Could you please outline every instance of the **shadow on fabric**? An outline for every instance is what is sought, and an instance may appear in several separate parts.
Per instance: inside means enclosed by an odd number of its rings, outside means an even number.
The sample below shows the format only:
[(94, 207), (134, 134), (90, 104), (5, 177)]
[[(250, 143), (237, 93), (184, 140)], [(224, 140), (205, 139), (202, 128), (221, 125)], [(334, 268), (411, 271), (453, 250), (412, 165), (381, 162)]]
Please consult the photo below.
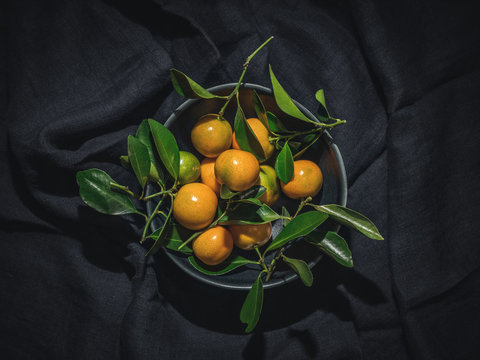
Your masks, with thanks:
[[(324, 259), (314, 269), (314, 283), (311, 288), (307, 288), (298, 280), (276, 288), (265, 290), (262, 314), (255, 334), (251, 341), (256, 349), (261, 341), (257, 334), (263, 331), (269, 331), (282, 328), (299, 322), (314, 312), (331, 313), (343, 321), (353, 321), (348, 301), (339, 287), (344, 286), (349, 292), (354, 294), (367, 303), (376, 304), (386, 301), (381, 291), (371, 281), (349, 269), (341, 268), (335, 263), (329, 259)], [(180, 313), (190, 321), (201, 327), (225, 333), (240, 334), (244, 333), (245, 325), (240, 322), (239, 315), (243, 302), (247, 293), (243, 291), (225, 290), (210, 286), (192, 278), (172, 263), (165, 254), (160, 253), (154, 263), (155, 272), (157, 276), (159, 292), (164, 296), (164, 301), (169, 303)], [(310, 334), (306, 331), (292, 330), (291, 335), (298, 338), (306, 347), (308, 353), (316, 351), (309, 340)]]

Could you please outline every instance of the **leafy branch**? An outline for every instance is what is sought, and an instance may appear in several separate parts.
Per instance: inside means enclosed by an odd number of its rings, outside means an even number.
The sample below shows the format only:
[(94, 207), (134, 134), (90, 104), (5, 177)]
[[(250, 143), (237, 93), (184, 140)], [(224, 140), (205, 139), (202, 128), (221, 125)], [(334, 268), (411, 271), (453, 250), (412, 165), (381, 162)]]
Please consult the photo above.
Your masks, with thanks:
[(220, 110), (219, 113), (220, 116), (223, 116), (224, 112), (225, 112), (226, 108), (233, 97), (233, 96), (237, 95), (242, 82), (247, 70), (250, 63), (250, 62), (257, 53), (269, 42), (275, 37), (271, 36), (251, 54), (249, 55), (243, 65), (243, 70), (237, 83), (237, 84), (234, 89), (227, 98), (226, 102), (225, 103)]

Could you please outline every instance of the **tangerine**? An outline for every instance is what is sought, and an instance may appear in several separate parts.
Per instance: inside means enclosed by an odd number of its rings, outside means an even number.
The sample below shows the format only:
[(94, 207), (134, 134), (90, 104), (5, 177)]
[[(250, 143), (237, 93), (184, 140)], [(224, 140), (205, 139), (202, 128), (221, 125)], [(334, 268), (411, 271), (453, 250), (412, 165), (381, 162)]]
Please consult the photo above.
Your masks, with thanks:
[(255, 185), (258, 179), (260, 169), (258, 161), (253, 154), (246, 151), (233, 149), (229, 149), (220, 154), (216, 160), (215, 165), (215, 174), (217, 181), (221, 184), (225, 184), (231, 191), (244, 191)]
[(196, 150), (203, 155), (211, 158), (216, 157), (231, 146), (232, 138), (232, 129), (230, 124), (223, 118), (215, 114), (208, 114), (201, 117), (194, 126), (191, 132), (191, 141)]
[(249, 250), (253, 249), (256, 244), (260, 247), (266, 243), (270, 239), (272, 231), (272, 225), (269, 221), (269, 223), (259, 224), (241, 224), (231, 225), (228, 227), (233, 237), (233, 241), (235, 245), (241, 249), (245, 250)]
[(304, 198), (309, 196), (313, 197), (318, 194), (322, 187), (323, 183), (323, 176), (321, 171), (317, 164), (309, 160), (298, 160), (294, 162), (294, 174), (291, 180), (286, 184), (280, 181), (281, 188), (285, 195), (293, 199), (297, 199)]
[(194, 254), (204, 263), (211, 266), (219, 264), (228, 258), (232, 251), (233, 247), (233, 239), (231, 233), (225, 228), (221, 226), (214, 226), (204, 232), (195, 239), (192, 246)]
[[(246, 120), (248, 124), (256, 136), (263, 150), (265, 156), (265, 160), (271, 157), (275, 149), (274, 145), (269, 140), (269, 134), (268, 130), (261, 121), (257, 118), (250, 118)], [(241, 149), (236, 139), (235, 133), (233, 133), (232, 140), (232, 147), (235, 149), (241, 150)]]
[(216, 180), (215, 173), (215, 162), (216, 158), (206, 158), (202, 160), (200, 167), (200, 172), (201, 182), (208, 186), (219, 196), (220, 194), (220, 190), (221, 184)]
[(176, 220), (183, 226), (188, 229), (194, 230), (198, 230), (210, 225), (214, 218), (217, 210), (218, 201), (217, 197), (211, 188), (202, 183), (191, 183), (182, 186), (178, 192), (173, 202), (173, 214)]

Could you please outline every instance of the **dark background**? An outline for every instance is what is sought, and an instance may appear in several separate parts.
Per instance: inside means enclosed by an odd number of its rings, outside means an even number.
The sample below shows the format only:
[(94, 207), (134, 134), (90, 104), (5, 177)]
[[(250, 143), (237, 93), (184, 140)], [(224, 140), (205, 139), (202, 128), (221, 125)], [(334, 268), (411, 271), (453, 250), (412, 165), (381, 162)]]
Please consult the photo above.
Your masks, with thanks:
[[(3, 359), (225, 359), (480, 359), (480, 220), (480, 141), (479, 110), (480, 82), (480, 21), (470, 2), (454, 1), (203, 1), (10, 1), (1, 5), (1, 78), (0, 185), (0, 354)], [(331, 113), (349, 122), (332, 133), (344, 157), (349, 185), (348, 206), (370, 216), (387, 240), (373, 241), (353, 232), (342, 231), (353, 252), (355, 267), (350, 271), (327, 259), (314, 268), (315, 284), (307, 290), (298, 281), (265, 293), (264, 313), (254, 334), (244, 335), (238, 316), (243, 296), (200, 284), (173, 266), (163, 254), (145, 260), (145, 249), (138, 244), (140, 222), (101, 215), (86, 207), (80, 200), (74, 174), (81, 169), (101, 167), (120, 183), (133, 183), (135, 179), (119, 166), (118, 157), (126, 153), (126, 139), (144, 118), (152, 116), (162, 122), (182, 101), (170, 84), (168, 68), (177, 67), (205, 86), (237, 81), (244, 58), (272, 34), (276, 37), (252, 62), (245, 81), (269, 86), (267, 71), (269, 62), (291, 96), (315, 112), (314, 92), (323, 87)]]

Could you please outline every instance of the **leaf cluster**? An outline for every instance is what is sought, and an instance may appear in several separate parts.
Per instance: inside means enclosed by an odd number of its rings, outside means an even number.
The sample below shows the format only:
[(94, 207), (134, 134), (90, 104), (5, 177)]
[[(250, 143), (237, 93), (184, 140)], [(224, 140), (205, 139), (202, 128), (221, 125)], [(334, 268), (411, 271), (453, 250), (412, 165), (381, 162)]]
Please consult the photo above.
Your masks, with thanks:
[[(276, 115), (266, 109), (258, 93), (253, 89), (252, 101), (257, 117), (263, 124), (269, 132), (270, 138), (279, 152), (275, 162), (275, 171), (280, 180), (285, 183), (289, 182), (293, 176), (293, 164), (295, 159), (301, 157), (322, 135), (325, 130), (333, 128), (338, 125), (345, 123), (345, 121), (331, 117), (326, 106), (324, 93), (322, 89), (318, 90), (315, 96), (320, 105), (322, 115), (318, 114), (316, 120), (312, 120), (302, 112), (279, 82), (270, 64), (269, 71), (274, 98), (283, 116), (287, 115), (302, 121), (306, 124), (307, 128), (300, 131), (293, 129), (288, 129)], [(237, 141), (241, 149), (250, 152), (260, 161), (264, 161), (266, 158), (260, 142), (246, 120), (245, 114), (239, 101), (238, 91), (249, 63), (244, 63), (244, 70), (236, 87), (226, 99), (224, 106), (218, 112), (222, 117), (226, 107), (232, 98), (236, 97), (236, 111), (234, 121), (234, 129)], [(170, 73), (174, 89), (183, 97), (194, 99), (226, 98), (211, 93), (179, 70), (171, 69)]]

